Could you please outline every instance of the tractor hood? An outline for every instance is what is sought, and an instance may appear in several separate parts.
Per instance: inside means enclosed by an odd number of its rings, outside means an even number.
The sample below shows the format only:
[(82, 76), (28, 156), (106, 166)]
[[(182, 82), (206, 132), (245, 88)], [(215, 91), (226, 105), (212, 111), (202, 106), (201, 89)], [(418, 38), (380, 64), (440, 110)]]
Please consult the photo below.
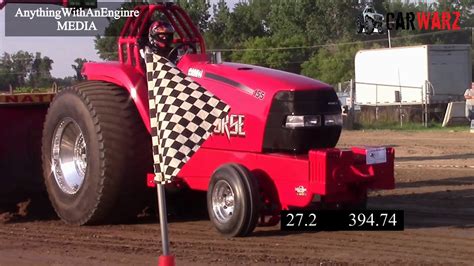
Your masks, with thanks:
[[(213, 136), (202, 146), (208, 148), (257, 152), (268, 151), (285, 151), (306, 152), (309, 148), (322, 147), (316, 141), (323, 139), (321, 135), (334, 135), (338, 138), (338, 133), (334, 134), (329, 133), (330, 128), (320, 126), (317, 133), (312, 130), (294, 130), (282, 128), (287, 115), (316, 115), (323, 119), (326, 114), (340, 114), (340, 106), (335, 92), (331, 86), (322, 82), (307, 77), (269, 68), (237, 63), (228, 63), (212, 64), (197, 55), (187, 55), (180, 60), (178, 68), (194, 80), (231, 106), (230, 114), (215, 128)], [(276, 145), (284, 142), (286, 146)]]
[(224, 62), (220, 64), (196, 63), (198, 64), (186, 64), (188, 67), (182, 68), (190, 77), (199, 78), (212, 79), (233, 86), (239, 87), (249, 92), (257, 90), (265, 91), (265, 93), (272, 94), (282, 90), (290, 90), (329, 89), (331, 86), (322, 82), (303, 76), (278, 70), (257, 66), (245, 64)]
[(224, 63), (220, 65), (210, 65), (207, 71), (215, 71), (220, 74), (232, 76), (234, 80), (243, 84), (248, 84), (248, 86), (267, 90), (268, 92), (272, 91), (287, 90), (302, 90), (324, 88), (330, 87), (330, 85), (324, 83), (307, 77), (283, 71), (262, 67), (236, 63)]

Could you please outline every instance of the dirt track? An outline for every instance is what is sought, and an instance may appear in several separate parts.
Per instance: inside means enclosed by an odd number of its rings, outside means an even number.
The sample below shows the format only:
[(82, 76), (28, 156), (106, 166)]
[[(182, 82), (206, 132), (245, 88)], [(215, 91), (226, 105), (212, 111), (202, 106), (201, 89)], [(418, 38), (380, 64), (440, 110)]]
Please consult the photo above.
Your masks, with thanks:
[[(364, 132), (345, 132), (340, 142), (341, 147), (352, 145), (391, 145), (396, 147), (396, 170), (397, 190), (371, 193), (369, 208), (405, 209), (405, 232), (349, 232), (281, 233), (278, 226), (267, 228), (257, 228), (253, 236), (239, 239), (226, 239), (216, 233), (208, 220), (204, 218), (193, 220), (183, 218), (172, 221), (170, 225), (171, 249), (176, 254), (177, 264), (246, 264), (255, 263), (278, 264), (353, 263), (454, 264), (472, 264), (474, 260), (474, 134), (455, 132), (426, 132), (422, 133), (378, 131)], [(34, 200), (27, 206), (31, 211), (19, 210), (16, 214), (4, 213), (0, 215), (4, 222), (0, 224), (0, 265), (83, 264), (93, 265), (104, 264), (155, 264), (160, 251), (159, 226), (154, 219), (144, 219), (141, 224), (86, 227), (70, 227), (45, 212), (39, 216), (29, 217), (35, 210)]]

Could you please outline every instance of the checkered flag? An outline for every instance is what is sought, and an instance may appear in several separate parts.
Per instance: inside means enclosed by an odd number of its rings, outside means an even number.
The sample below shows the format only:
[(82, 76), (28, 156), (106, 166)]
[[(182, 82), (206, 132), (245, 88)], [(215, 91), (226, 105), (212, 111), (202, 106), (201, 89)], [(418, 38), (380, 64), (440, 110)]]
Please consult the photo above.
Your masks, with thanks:
[(150, 118), (152, 134), (152, 141), (154, 162), (155, 182), (163, 184), (169, 183), (179, 172), (184, 165), (210, 135), (219, 120), (225, 117), (231, 108), (218, 98), (185, 75), (173, 64), (165, 58), (148, 52), (145, 57), (147, 74)]

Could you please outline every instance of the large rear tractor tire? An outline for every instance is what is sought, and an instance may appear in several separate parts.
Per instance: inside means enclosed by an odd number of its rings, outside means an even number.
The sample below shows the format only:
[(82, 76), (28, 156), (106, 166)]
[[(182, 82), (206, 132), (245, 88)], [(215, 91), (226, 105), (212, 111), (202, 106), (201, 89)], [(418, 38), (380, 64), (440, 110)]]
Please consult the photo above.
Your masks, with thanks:
[(207, 195), (207, 200), (209, 216), (211, 221), (219, 232), (228, 237), (245, 236), (253, 232), (257, 224), (260, 207), (260, 203), (258, 189), (258, 185), (255, 179), (244, 166), (236, 164), (228, 164), (222, 166), (216, 170), (211, 178)]
[(54, 99), (50, 106), (43, 129), (42, 150), (43, 171), (46, 186), (50, 200), (58, 216), (67, 223), (76, 225), (124, 222), (134, 218), (143, 206), (146, 187), (146, 174), (151, 166), (151, 139), (127, 91), (113, 84), (96, 81), (87, 81), (63, 90)]

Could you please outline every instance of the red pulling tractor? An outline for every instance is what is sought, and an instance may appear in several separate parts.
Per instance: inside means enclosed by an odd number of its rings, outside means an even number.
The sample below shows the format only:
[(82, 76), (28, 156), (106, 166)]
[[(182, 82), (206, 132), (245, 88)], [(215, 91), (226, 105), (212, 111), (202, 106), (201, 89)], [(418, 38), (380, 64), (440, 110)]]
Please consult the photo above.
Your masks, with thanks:
[(88, 80), (59, 92), (49, 106), (43, 127), (42, 142), (42, 163), (45, 183), (51, 202), (57, 213), (65, 222), (78, 225), (119, 221), (134, 214), (140, 204), (133, 204), (141, 195), (140, 189), (144, 182), (153, 187), (152, 162), (147, 87), (145, 72), (139, 53), (140, 39), (147, 34), (147, 27), (156, 12), (160, 12), (175, 27), (174, 49), (185, 54), (176, 62), (179, 69), (231, 106), (231, 113), (216, 126), (213, 134), (183, 168), (173, 185), (207, 192), (207, 202), (210, 219), (220, 233), (230, 236), (245, 236), (252, 232), (259, 221), (262, 226), (278, 224), (280, 211), (289, 209), (346, 208), (365, 208), (369, 189), (394, 189), (394, 150), (390, 148), (340, 150), (335, 148), (342, 129), (341, 107), (335, 92), (329, 85), (303, 76), (257, 66), (223, 62), (207, 55), (203, 37), (182, 8), (173, 3), (136, 6), (140, 16), (128, 18), (119, 38), (119, 62), (87, 63), (82, 72)]

